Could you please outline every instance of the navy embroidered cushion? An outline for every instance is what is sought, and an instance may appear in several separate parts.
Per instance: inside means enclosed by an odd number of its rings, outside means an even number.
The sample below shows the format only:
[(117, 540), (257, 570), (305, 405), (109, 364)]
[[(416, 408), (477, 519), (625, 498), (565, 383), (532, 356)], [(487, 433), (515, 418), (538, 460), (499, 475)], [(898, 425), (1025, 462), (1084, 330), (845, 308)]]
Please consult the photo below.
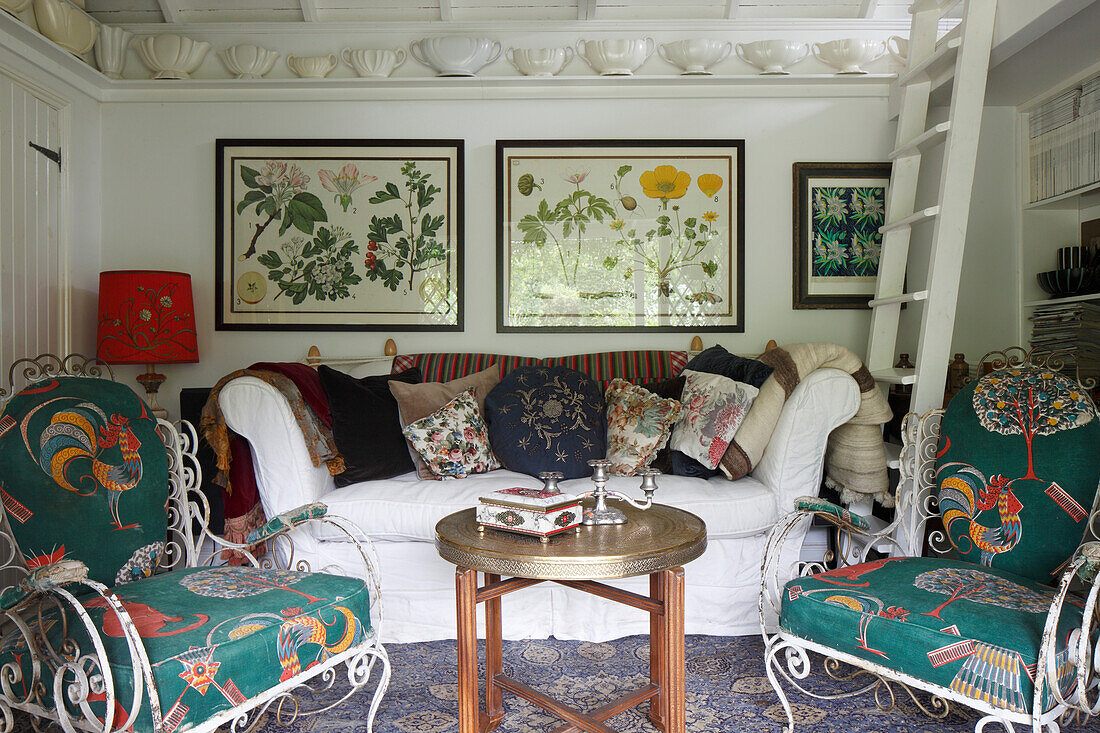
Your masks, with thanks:
[(493, 451), (506, 469), (533, 475), (546, 471), (560, 471), (567, 478), (587, 477), (592, 473), (586, 461), (606, 456), (606, 426), (603, 394), (597, 382), (581, 372), (561, 366), (546, 367), (519, 367), (508, 374), (486, 397), (485, 408)]

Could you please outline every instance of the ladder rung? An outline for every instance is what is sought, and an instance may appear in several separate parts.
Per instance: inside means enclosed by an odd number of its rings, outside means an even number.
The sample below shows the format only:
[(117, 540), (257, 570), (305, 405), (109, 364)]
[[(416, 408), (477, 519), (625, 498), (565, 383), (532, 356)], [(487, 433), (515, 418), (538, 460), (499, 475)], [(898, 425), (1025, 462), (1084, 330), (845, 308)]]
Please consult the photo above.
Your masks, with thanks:
[(894, 443), (884, 442), (884, 448), (886, 455), (888, 468), (900, 469), (900, 455), (902, 446)]
[(940, 210), (939, 206), (933, 206), (921, 210), (909, 216), (895, 222), (889, 223), (882, 227), (879, 231), (884, 234), (894, 230), (912, 226), (919, 223), (937, 216)]
[(889, 156), (891, 160), (923, 153), (930, 148), (943, 142), (951, 126), (951, 122), (942, 122), (932, 127), (925, 132), (893, 151)]
[(951, 37), (939, 44), (932, 54), (911, 69), (901, 74), (898, 79), (898, 85), (904, 86), (918, 80), (923, 80), (926, 76), (930, 76), (929, 72), (931, 68), (941, 66), (948, 67), (952, 66), (961, 44), (961, 37)]
[(922, 301), (928, 298), (928, 290), (923, 290), (899, 295), (873, 299), (867, 305), (872, 308), (887, 305)]
[(914, 14), (920, 12), (935, 10), (942, 16), (949, 12), (963, 0), (915, 0), (910, 7), (909, 13)]
[(876, 381), (892, 384), (913, 384), (916, 380), (916, 372), (915, 368), (889, 368), (870, 372), (872, 376)]

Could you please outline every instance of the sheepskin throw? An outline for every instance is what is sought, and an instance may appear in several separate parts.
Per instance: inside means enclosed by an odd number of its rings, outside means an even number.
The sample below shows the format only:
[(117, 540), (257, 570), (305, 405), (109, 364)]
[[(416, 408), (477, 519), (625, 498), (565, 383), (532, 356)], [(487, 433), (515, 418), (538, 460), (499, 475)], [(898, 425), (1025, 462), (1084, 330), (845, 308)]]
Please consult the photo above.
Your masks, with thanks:
[(769, 442), (785, 402), (801, 381), (816, 369), (833, 368), (852, 374), (861, 392), (861, 404), (856, 414), (845, 424), (835, 429), (830, 436), (825, 458), (826, 476), (840, 488), (843, 501), (857, 501), (871, 496), (888, 506), (892, 505), (888, 482), (881, 427), (892, 415), (884, 396), (859, 358), (849, 350), (839, 345), (824, 343), (795, 344), (773, 349), (759, 356), (759, 360), (774, 368), (772, 375), (761, 385), (759, 393), (722, 458), (719, 467), (728, 478), (734, 480), (748, 474), (756, 466)]

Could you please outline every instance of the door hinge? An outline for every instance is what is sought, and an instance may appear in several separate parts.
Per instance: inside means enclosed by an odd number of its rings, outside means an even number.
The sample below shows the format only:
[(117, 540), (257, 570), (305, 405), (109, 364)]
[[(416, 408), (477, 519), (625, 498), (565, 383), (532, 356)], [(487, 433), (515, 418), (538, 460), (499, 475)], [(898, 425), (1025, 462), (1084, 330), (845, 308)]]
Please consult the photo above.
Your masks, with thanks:
[(28, 143), (29, 147), (37, 151), (58, 165), (59, 169), (61, 168), (61, 148), (55, 151), (37, 144), (29, 141)]

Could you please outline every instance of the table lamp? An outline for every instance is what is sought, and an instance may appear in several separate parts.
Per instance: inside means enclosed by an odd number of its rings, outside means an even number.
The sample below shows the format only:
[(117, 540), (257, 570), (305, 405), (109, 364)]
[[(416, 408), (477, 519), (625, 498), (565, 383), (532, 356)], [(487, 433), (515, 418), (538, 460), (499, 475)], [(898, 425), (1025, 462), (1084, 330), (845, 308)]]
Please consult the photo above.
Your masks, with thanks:
[(136, 378), (148, 394), (147, 403), (157, 417), (166, 417), (168, 412), (157, 403), (157, 391), (167, 377), (155, 371), (154, 364), (198, 362), (198, 355), (192, 292), (190, 276), (186, 273), (142, 270), (101, 271), (98, 305), (97, 357), (109, 364), (146, 364), (146, 371)]

